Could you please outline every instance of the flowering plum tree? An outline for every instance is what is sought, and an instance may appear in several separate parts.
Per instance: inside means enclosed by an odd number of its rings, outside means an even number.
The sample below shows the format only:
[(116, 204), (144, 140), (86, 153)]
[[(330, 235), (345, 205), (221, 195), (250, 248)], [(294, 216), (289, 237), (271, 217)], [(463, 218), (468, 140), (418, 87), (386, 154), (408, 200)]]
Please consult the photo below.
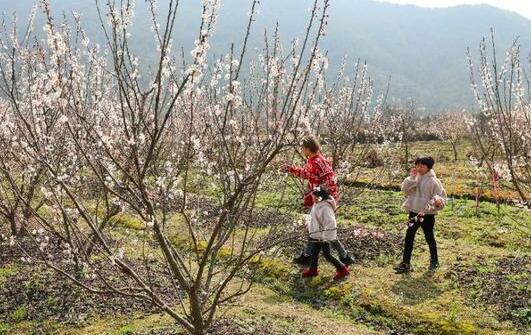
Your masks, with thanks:
[(416, 101), (410, 98), (404, 103), (399, 103), (387, 106), (385, 110), (382, 123), (385, 130), (384, 135), (385, 140), (399, 146), (403, 151), (403, 155), (400, 160), (404, 171), (408, 171), (410, 166), (410, 151), (411, 142), (414, 140), (416, 131), (417, 131), (416, 126), (418, 119)]
[(525, 71), (520, 58), (520, 46), (517, 39), (507, 53), (503, 65), (499, 65), (496, 56), (496, 50), (493, 30), (491, 36), (491, 46), (492, 56), (489, 56), (488, 43), (484, 38), (480, 44), (478, 67), (475, 67), (469, 51), (468, 58), (472, 88), (479, 108), (475, 122), (471, 126), (475, 141), (482, 152), (482, 157), (492, 171), (497, 163), (497, 152), (501, 154), (503, 165), (507, 168), (501, 169), (508, 171), (508, 176), (523, 202), (528, 202), (531, 183), (531, 167), (530, 163), (531, 147), (531, 103), (528, 90), (529, 82), (525, 76)]
[(467, 125), (468, 114), (464, 111), (455, 111), (453, 112), (448, 112), (435, 116), (431, 123), (431, 132), (437, 136), (440, 139), (449, 143), (452, 146), (454, 162), (458, 160), (458, 149), (460, 142), (464, 140), (469, 133), (469, 129)]
[(336, 80), (326, 91), (323, 100), (319, 105), (316, 114), (313, 118), (317, 120), (322, 120), (322, 126), (320, 130), (325, 138), (330, 151), (334, 169), (344, 178), (353, 179), (355, 170), (364, 165), (368, 154), (374, 148), (380, 134), (380, 124), (385, 97), (379, 97), (375, 105), (371, 106), (374, 88), (369, 76), (366, 62), (363, 64), (358, 61), (355, 66), (353, 77), (345, 76), (344, 65)]
[[(254, 263), (265, 252), (287, 238), (275, 226), (259, 232), (252, 226), (257, 190), (267, 178), (266, 170), (304, 128), (301, 119), (306, 110), (313, 108), (322, 89), (311, 85), (311, 78), (317, 78), (321, 59), (318, 46), (327, 24), (328, 0), (314, 0), (305, 36), (300, 44), (294, 44), (287, 55), (283, 52), (278, 31), (267, 37), (264, 52), (251, 64), (245, 79), (242, 75), (249, 34), (258, 11), (259, 1), (253, 0), (241, 50), (232, 46), (227, 54), (214, 62), (208, 61), (209, 42), (215, 27), (219, 5), (219, 0), (203, 0), (197, 40), (189, 56), (175, 53), (172, 46), (179, 1), (169, 0), (164, 10), (159, 10), (157, 0), (148, 1), (157, 60), (153, 67), (142, 66), (142, 61), (130, 48), (130, 28), (134, 18), (135, 2), (130, 0), (97, 4), (105, 45), (91, 44), (78, 14), (74, 14), (74, 23), (55, 21), (47, 1), (41, 0), (40, 5), (45, 17), (44, 40), (34, 34), (32, 20), (20, 43), (16, 24), (4, 29), (0, 59), (0, 102), (2, 123), (2, 176), (1, 210), (9, 215), (31, 214), (31, 223), (40, 227), (31, 237), (38, 247), (27, 251), (29, 261), (44, 263), (93, 293), (111, 293), (148, 302), (174, 318), (181, 327), (194, 334), (206, 334), (220, 306), (247, 292), (254, 281)], [(125, 212), (139, 222), (143, 234), (128, 241), (118, 237), (117, 218)], [(203, 209), (195, 187), (198, 183), (211, 185), (219, 200), (213, 208)], [(62, 250), (59, 256), (51, 250)]]

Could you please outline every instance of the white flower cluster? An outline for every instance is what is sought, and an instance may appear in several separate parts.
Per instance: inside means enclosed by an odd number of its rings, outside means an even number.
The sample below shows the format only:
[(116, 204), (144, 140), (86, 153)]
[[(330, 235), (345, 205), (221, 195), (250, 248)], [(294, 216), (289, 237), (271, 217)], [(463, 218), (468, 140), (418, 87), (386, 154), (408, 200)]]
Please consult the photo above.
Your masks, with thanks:
[(35, 240), (39, 245), (39, 250), (44, 253), (49, 245), (49, 240), (50, 242), (49, 236), (45, 235), (45, 232), (43, 228), (39, 228), (38, 230), (33, 230), (32, 233), (33, 237), (34, 235)]
[[(503, 152), (504, 162), (498, 162), (488, 158), (487, 165), (491, 167), (498, 176), (504, 179), (511, 180), (516, 187), (520, 183), (519, 179), (526, 179), (520, 176), (529, 175), (529, 154), (531, 150), (531, 135), (529, 130), (531, 126), (531, 103), (529, 92), (526, 88), (528, 84), (521, 58), (521, 47), (516, 40), (508, 50), (501, 69), (490, 56), (491, 51), (487, 49), (487, 42), (484, 38), (480, 45), (478, 67), (474, 66), (470, 52), (467, 54), (469, 66), (471, 85), (480, 110), (475, 119), (468, 122), (469, 126), (477, 141), (490, 140)], [(492, 41), (494, 44), (494, 36), (492, 32)], [(476, 74), (479, 79), (476, 82)]]
[(146, 226), (149, 228), (153, 228), (155, 224), (155, 217), (154, 217), (150, 215), (148, 218), (149, 221), (146, 222)]

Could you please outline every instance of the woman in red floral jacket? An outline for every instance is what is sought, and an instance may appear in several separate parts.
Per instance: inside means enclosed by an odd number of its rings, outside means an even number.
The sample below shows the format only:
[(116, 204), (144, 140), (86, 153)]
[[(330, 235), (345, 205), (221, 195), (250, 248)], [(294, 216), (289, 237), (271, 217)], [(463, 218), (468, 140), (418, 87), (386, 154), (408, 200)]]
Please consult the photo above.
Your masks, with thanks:
[(310, 138), (304, 141), (302, 146), (303, 152), (307, 158), (307, 164), (303, 167), (288, 166), (287, 171), (294, 176), (308, 180), (308, 186), (304, 198), (304, 207), (312, 207), (313, 203), (311, 194), (312, 194), (314, 188), (321, 185), (325, 185), (336, 202), (337, 204), (339, 201), (339, 197), (336, 172), (335, 174), (330, 163), (320, 152), (318, 143), (314, 139)]
[[(312, 195), (314, 188), (321, 185), (325, 185), (329, 192), (337, 204), (339, 201), (339, 193), (336, 173), (334, 172), (330, 163), (320, 152), (320, 145), (316, 139), (312, 137), (308, 137), (302, 141), (302, 148), (303, 154), (307, 157), (307, 161), (305, 167), (286, 166), (286, 171), (295, 176), (309, 181), (303, 200), (305, 207), (311, 207), (314, 203)], [(340, 257), (341, 262), (347, 265), (353, 264), (353, 260), (344, 248), (340, 241), (336, 240), (331, 242), (333, 247), (337, 250)], [(298, 257), (294, 259), (295, 264), (308, 265), (311, 253), (311, 244), (308, 243), (302, 254)]]

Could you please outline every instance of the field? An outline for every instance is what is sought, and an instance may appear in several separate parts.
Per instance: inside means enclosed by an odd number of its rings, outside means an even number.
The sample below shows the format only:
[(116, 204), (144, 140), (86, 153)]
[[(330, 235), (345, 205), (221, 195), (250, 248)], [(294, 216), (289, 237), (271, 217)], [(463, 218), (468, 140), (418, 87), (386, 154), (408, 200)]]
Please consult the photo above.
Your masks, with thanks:
[[(391, 268), (399, 261), (406, 217), (401, 207), (403, 196), (395, 190), (400, 181), (400, 176), (378, 181), (366, 188), (342, 186), (343, 203), (338, 213), (341, 238), (356, 260), (348, 280), (338, 284), (332, 281), (333, 268), (322, 263), (320, 276), (310, 280), (300, 279), (300, 269), (291, 263), (291, 258), (299, 252), (303, 242), (281, 246), (275, 255), (262, 258), (255, 264), (258, 268), (258, 281), (247, 295), (222, 309), (211, 334), (525, 334), (531, 331), (530, 287), (531, 283), (531, 214), (529, 210), (507, 204), (473, 200), (478, 179), (463, 157), (457, 162), (441, 158), (449, 149), (444, 143), (424, 142), (414, 144), (413, 154), (431, 152), (442, 161), (435, 168), (449, 192), (450, 202), (437, 219), (436, 230), (441, 266), (435, 273), (427, 272), (428, 251), (421, 232), (417, 236), (413, 260), (414, 273), (407, 275), (396, 275)], [(24, 263), (22, 250), (9, 248), (5, 241), (0, 247), (0, 334), (170, 334), (184, 332), (174, 326), (170, 318), (147, 305), (112, 296), (93, 295), (73, 284), (54, 272), (39, 265)], [(282, 200), (275, 188), (280, 185), (272, 185), (258, 194), (257, 205), (263, 212), (262, 221), (256, 225), (290, 225), (305, 213), (300, 209), (294, 188), (289, 188)], [(115, 222), (114, 238), (128, 242), (125, 255), (140, 259), (140, 253), (157, 253), (148, 245), (140, 248), (133, 242), (141, 239), (145, 228), (125, 212)], [(206, 207), (215, 196), (215, 190), (200, 187), (197, 191), (205, 200)], [(172, 223), (175, 227), (174, 244), (185, 244), (183, 235), (178, 233), (181, 224), (176, 217)], [(364, 169), (364, 179), (374, 180), (371, 169)], [(505, 191), (503, 198), (510, 198), (511, 191)]]
[[(500, 188), (496, 191), (493, 190), (492, 183), (482, 170), (473, 166), (469, 160), (469, 156), (474, 154), (473, 144), (467, 141), (463, 141), (457, 148), (458, 149), (457, 162), (453, 158), (453, 151), (450, 144), (443, 142), (426, 141), (422, 142), (415, 142), (410, 150), (410, 157), (415, 157), (428, 155), (432, 155), (438, 164), (436, 170), (438, 178), (444, 182), (446, 191), (453, 198), (464, 198), (475, 199), (477, 195), (484, 200), (506, 202), (519, 196), (511, 187), (510, 181), (500, 180)], [(388, 169), (383, 172), (378, 169), (362, 168), (355, 175), (357, 182), (370, 184), (369, 188), (397, 189), (403, 179), (403, 174), (390, 173)], [(389, 155), (393, 156), (399, 149), (395, 147)]]

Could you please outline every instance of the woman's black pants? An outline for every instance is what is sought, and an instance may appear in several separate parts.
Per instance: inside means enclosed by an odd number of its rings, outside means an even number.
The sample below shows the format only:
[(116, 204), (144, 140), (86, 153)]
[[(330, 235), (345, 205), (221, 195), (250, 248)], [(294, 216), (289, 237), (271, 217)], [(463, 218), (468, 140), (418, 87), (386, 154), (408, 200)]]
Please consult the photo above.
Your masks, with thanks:
[[(424, 219), (422, 223), (418, 220), (408, 227), (406, 233), (404, 250), (403, 259), (403, 263), (410, 264), (413, 248), (415, 236), (417, 231), (419, 227), (423, 230), (426, 241), (429, 247), (431, 259), (433, 261), (438, 261), (437, 251), (437, 247), (436, 242), (434, 237), (434, 233), (435, 215), (424, 215)], [(417, 216), (417, 213), (409, 212), (409, 218), (410, 220)]]

